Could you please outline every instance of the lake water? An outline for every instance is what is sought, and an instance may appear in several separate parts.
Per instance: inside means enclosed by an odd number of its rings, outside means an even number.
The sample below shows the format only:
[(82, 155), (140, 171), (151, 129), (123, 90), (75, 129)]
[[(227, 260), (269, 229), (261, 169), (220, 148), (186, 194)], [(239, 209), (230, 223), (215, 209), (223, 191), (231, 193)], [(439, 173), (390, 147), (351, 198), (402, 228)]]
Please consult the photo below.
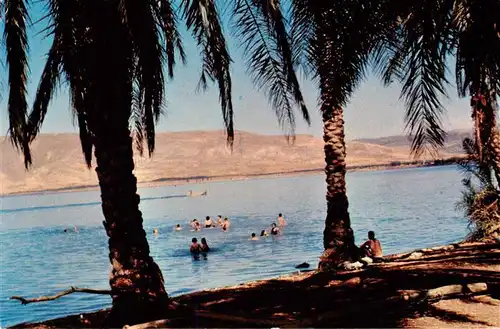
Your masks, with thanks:
[[(170, 295), (177, 295), (205, 288), (219, 287), (291, 273), (295, 265), (305, 261), (316, 267), (322, 249), (322, 236), (325, 214), (325, 187), (323, 175), (208, 183), (204, 184), (140, 189), (142, 199), (141, 208), (153, 256), (162, 269)], [(73, 294), (51, 302), (23, 305), (7, 298), (13, 295), (32, 297), (53, 294), (73, 286), (107, 289), (109, 272), (107, 238), (101, 224), (103, 219), (97, 191), (4, 197), (0, 199), (0, 326), (3, 327), (26, 321), (39, 321), (75, 313), (92, 311), (110, 306), (111, 300), (109, 296)], [(460, 175), (455, 166), (443, 167), (349, 173), (347, 178), (352, 222), (358, 244), (364, 239), (368, 230), (375, 230), (387, 254), (453, 242), (462, 239), (467, 231), (467, 223), (464, 217), (454, 209), (461, 192)], [(194, 218), (203, 219), (207, 214), (214, 218), (219, 214), (230, 217), (232, 224), (231, 231), (224, 233), (217, 229), (206, 229), (196, 233), (188, 231), (187, 222)], [(281, 237), (248, 242), (250, 234), (269, 227), (281, 211), (289, 223)], [(205, 237), (214, 252), (209, 254), (207, 260), (195, 261), (189, 255), (188, 249), (192, 236)], [(182, 197), (190, 188), (194, 191), (208, 190), (208, 197)], [(187, 229), (180, 232), (173, 232), (172, 227), (179, 222)], [(64, 228), (72, 229), (73, 225), (78, 225), (79, 233), (63, 233)], [(151, 234), (154, 228), (159, 228), (160, 233), (157, 237)]]

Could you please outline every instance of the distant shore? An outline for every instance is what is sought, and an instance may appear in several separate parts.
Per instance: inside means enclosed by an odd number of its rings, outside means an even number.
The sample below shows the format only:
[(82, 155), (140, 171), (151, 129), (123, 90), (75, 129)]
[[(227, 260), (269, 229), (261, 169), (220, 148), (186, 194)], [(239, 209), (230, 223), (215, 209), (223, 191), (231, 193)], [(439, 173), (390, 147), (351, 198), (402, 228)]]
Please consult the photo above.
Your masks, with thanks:
[[(176, 177), (155, 179), (150, 181), (138, 182), (138, 188), (151, 188), (165, 186), (170, 186), (196, 184), (211, 182), (218, 182), (268, 178), (290, 177), (307, 175), (324, 174), (324, 168), (318, 168), (316, 169), (310, 169), (281, 172), (275, 172), (240, 175), (228, 175), (206, 176)], [(461, 158), (450, 158), (441, 160), (429, 161), (422, 160), (403, 162), (398, 161), (382, 164), (356, 165), (347, 167), (347, 172), (372, 171), (379, 171), (400, 169), (439, 166), (455, 164)], [(77, 192), (93, 190), (99, 189), (99, 185), (83, 185), (64, 187), (53, 189), (48, 189), (14, 192), (0, 195), (1, 197), (53, 193)]]

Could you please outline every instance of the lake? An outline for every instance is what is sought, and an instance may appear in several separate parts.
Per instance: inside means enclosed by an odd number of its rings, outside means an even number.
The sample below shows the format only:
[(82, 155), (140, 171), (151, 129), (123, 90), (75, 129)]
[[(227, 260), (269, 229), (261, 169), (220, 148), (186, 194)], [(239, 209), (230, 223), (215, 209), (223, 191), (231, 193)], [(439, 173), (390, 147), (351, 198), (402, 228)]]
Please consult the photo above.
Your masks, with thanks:
[[(168, 292), (173, 296), (197, 290), (237, 284), (247, 281), (273, 277), (293, 272), (296, 264), (308, 261), (314, 268), (322, 251), (322, 236), (325, 214), (325, 187), (323, 174), (306, 176), (205, 183), (201, 184), (140, 189), (141, 207), (153, 257), (162, 269)], [(51, 302), (23, 305), (7, 298), (13, 295), (28, 297), (53, 294), (72, 286), (108, 289), (109, 266), (107, 240), (102, 224), (103, 216), (101, 212), (99, 191), (35, 194), (0, 198), (0, 326), (3, 327), (26, 321), (39, 321), (71, 314), (88, 312), (111, 306), (110, 296), (73, 294)], [(455, 166), (441, 167), (348, 173), (347, 177), (350, 212), (358, 245), (364, 240), (368, 230), (374, 230), (382, 243), (385, 254), (450, 243), (462, 239), (467, 232), (467, 220), (454, 208), (461, 193), (460, 174)], [(200, 232), (190, 232), (186, 224), (194, 218), (203, 219), (207, 214), (215, 219), (218, 214), (229, 217), (233, 225), (225, 234), (218, 229), (204, 229)], [(269, 227), (281, 211), (289, 223), (282, 236), (254, 241), (247, 240), (250, 234)], [(193, 236), (206, 238), (213, 251), (206, 260), (194, 261), (187, 250)], [(209, 192), (207, 197), (184, 197), (188, 190)], [(174, 232), (173, 226), (179, 223), (185, 227), (184, 231)], [(154, 228), (160, 229), (158, 237), (151, 234)], [(79, 233), (71, 232), (74, 224), (78, 227)]]

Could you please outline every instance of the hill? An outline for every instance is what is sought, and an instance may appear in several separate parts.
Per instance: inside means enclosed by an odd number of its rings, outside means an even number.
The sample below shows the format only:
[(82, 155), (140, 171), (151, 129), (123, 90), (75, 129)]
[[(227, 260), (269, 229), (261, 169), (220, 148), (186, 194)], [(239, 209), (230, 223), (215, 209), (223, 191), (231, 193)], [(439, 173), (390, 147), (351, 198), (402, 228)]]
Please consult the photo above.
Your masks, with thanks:
[[(156, 140), (156, 150), (152, 158), (135, 156), (136, 166), (135, 173), (140, 183), (146, 183), (193, 179), (199, 177), (224, 178), (321, 170), (324, 166), (323, 143), (321, 139), (308, 135), (298, 135), (294, 144), (288, 144), (284, 136), (255, 134), (241, 131), (236, 132), (233, 154), (226, 147), (224, 132), (219, 131), (199, 132), (159, 133)], [(33, 144), (33, 166), (29, 172), (24, 171), (22, 156), (16, 152), (7, 138), (0, 138), (0, 194), (23, 193), (46, 190), (95, 186), (97, 182), (95, 171), (86, 169), (77, 134), (41, 134)], [(355, 140), (347, 143), (348, 155), (347, 160), (349, 166), (381, 165), (396, 161), (411, 161), (408, 139), (402, 135), (382, 138)], [(445, 147), (439, 155), (444, 158), (460, 154), (460, 145), (464, 132), (452, 132)]]

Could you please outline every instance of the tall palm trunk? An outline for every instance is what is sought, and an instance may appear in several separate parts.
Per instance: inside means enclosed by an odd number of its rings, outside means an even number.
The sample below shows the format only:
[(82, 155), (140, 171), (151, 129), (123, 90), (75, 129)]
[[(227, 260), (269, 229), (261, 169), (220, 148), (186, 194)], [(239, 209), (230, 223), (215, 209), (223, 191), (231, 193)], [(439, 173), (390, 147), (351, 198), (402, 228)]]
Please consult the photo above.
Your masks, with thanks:
[(102, 206), (105, 219), (103, 223), (109, 238), (109, 257), (112, 267), (110, 275), (110, 284), (112, 292), (113, 305), (109, 320), (109, 324), (113, 326), (120, 326), (143, 322), (160, 317), (162, 311), (164, 312), (168, 302), (168, 296), (164, 287), (164, 281), (160, 269), (150, 255), (150, 251), (143, 225), (142, 215), (139, 209), (140, 198), (137, 192), (136, 186), (137, 180), (133, 173), (134, 168), (132, 144), (130, 132), (125, 124), (116, 129), (110, 127), (99, 135), (95, 135), (95, 155), (97, 163), (96, 170), (101, 190)]
[(347, 260), (352, 260), (355, 249), (353, 232), (351, 228), (349, 212), (348, 211), (348, 199), (346, 193), (346, 183), (345, 179), (346, 169), (346, 149), (344, 137), (344, 130), (343, 109), (340, 107), (333, 107), (331, 102), (328, 102), (328, 92), (322, 91), (323, 104), (321, 109), (323, 118), (324, 128), (324, 148), (326, 165), (325, 167), (327, 190), (326, 196), (327, 204), (327, 214), (325, 222), (324, 237), (324, 247), (326, 251), (325, 257), (328, 261), (319, 266), (329, 264), (335, 266)]
[(499, 132), (497, 127), (496, 118), (497, 113), (496, 108), (495, 93), (492, 91), (485, 93), (478, 91), (471, 97), (472, 117), (474, 121), (475, 131), (475, 139), (478, 150), (480, 161), (484, 161), (493, 167), (494, 174), (498, 184), (500, 184), (500, 139)]

